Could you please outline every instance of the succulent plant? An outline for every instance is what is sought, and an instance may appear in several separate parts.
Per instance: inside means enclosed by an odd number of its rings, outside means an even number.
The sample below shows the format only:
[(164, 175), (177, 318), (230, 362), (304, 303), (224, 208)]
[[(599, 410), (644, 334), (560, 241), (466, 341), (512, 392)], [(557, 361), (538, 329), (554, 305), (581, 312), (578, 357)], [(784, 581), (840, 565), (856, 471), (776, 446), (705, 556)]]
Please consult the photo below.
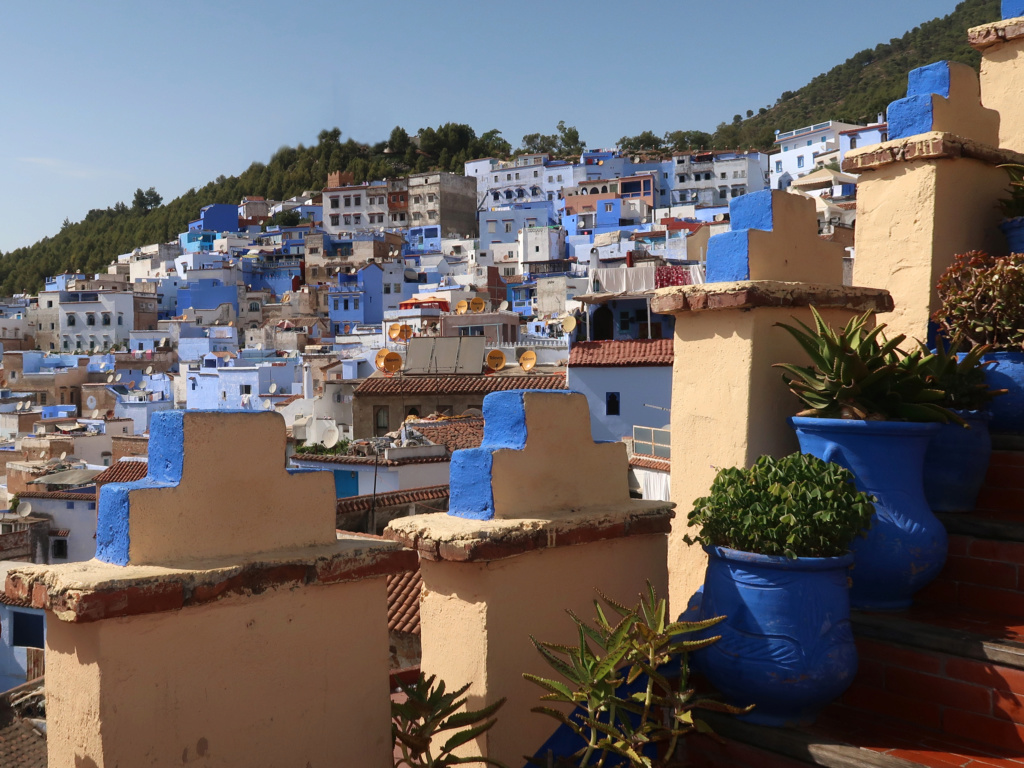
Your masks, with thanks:
[(926, 379), (932, 386), (945, 392), (946, 397), (941, 403), (944, 407), (961, 411), (972, 411), (983, 410), (993, 398), (1006, 393), (1006, 389), (994, 390), (988, 387), (983, 369), (987, 364), (980, 359), (993, 349), (988, 345), (974, 346), (971, 350), (961, 356), (962, 339), (956, 338), (948, 346), (940, 341), (933, 354), (918, 341), (923, 357), (922, 370)]
[(994, 257), (982, 251), (971, 251), (957, 256), (940, 278), (937, 287), (940, 305), (932, 318), (948, 339), (960, 338), (972, 345), (989, 345), (993, 350), (1017, 350), (1024, 347), (1024, 254), (1013, 254), (1003, 257)]
[(791, 557), (833, 557), (845, 554), (855, 536), (868, 527), (874, 511), (873, 498), (855, 488), (851, 471), (807, 454), (795, 453), (777, 460), (770, 456), (761, 456), (750, 469), (722, 468), (718, 473), (707, 496), (696, 500), (688, 518), (690, 525), (701, 525), (699, 533), (685, 538), (688, 543), (726, 547), (752, 553)]
[(776, 324), (790, 333), (807, 353), (812, 363), (810, 367), (781, 363), (774, 365), (786, 371), (782, 377), (791, 390), (807, 407), (798, 416), (847, 419), (929, 421), (964, 423), (960, 417), (941, 405), (946, 393), (929, 384), (921, 367), (929, 365), (928, 356), (919, 349), (906, 354), (898, 346), (907, 338), (901, 334), (889, 340), (883, 335), (884, 323), (871, 328), (872, 312), (851, 318), (843, 329), (837, 332), (829, 326), (812, 305), (811, 310), (815, 325), (814, 330), (797, 320), (798, 328), (782, 323)]

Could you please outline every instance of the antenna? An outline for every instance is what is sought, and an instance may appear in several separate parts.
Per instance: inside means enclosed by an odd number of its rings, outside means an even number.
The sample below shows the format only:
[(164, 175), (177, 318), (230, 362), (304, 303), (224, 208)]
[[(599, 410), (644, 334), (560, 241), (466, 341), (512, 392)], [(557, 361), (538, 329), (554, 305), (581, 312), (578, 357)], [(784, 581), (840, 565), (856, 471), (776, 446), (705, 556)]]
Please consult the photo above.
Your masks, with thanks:
[(534, 368), (537, 362), (537, 356), (535, 352), (531, 350), (527, 350), (519, 359), (518, 361), (521, 368), (524, 372), (529, 372)]
[(476, 297), (470, 303), (470, 308), (473, 313), (479, 313), (483, 312), (486, 306), (485, 302), (482, 298)]
[(106, 378), (106, 382), (109, 383), (113, 383), (114, 379), (114, 373), (109, 373)]
[(400, 371), (403, 365), (403, 361), (400, 355), (395, 352), (389, 352), (384, 356), (383, 366), (385, 371), (389, 373), (394, 373)]
[(379, 370), (384, 371), (384, 362), (386, 357), (390, 352), (386, 349), (382, 349), (375, 355), (375, 367)]
[(330, 424), (325, 430), (322, 436), (321, 444), (326, 448), (333, 448), (338, 442), (340, 435), (338, 428), (336, 424)]
[(563, 330), (567, 333), (571, 333), (577, 326), (577, 322), (576, 318), (572, 316), (568, 316), (562, 320), (561, 326)]
[(19, 504), (17, 508), (17, 515), (23, 518), (28, 517), (32, 513), (33, 509), (31, 503), (26, 501)]
[(509, 306), (509, 302), (506, 300), (504, 300), (499, 304), (498, 309), (500, 311), (504, 311), (508, 310)]
[(276, 383), (272, 382), (269, 386), (267, 391), (271, 394), (275, 394), (277, 391), (278, 387)]
[(506, 356), (500, 349), (492, 349), (487, 355), (485, 359), (486, 365), (493, 371), (498, 371), (504, 368), (506, 363)]
[(148, 365), (144, 371), (145, 375), (152, 375), (154, 371), (154, 369), (152, 365)]
[(468, 302), (464, 300), (460, 300), (456, 306), (456, 314), (462, 315), (466, 313), (469, 307)]
[(395, 323), (388, 327), (388, 335), (391, 340), (397, 340), (401, 331), (401, 324)]

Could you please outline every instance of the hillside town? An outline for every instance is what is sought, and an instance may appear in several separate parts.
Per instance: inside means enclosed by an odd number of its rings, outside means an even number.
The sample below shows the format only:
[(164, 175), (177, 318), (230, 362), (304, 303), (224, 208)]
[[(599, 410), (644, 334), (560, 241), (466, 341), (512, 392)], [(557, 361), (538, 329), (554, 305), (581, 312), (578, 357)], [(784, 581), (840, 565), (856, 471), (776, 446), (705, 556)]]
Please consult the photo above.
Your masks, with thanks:
[[(584, 716), (608, 679), (628, 690), (646, 761), (601, 743), (626, 765), (1010, 768), (1024, 763), (1024, 544), (1022, 428), (992, 429), (975, 495), (965, 505), (889, 486), (921, 469), (934, 422), (959, 422), (975, 409), (936, 405), (941, 390), (907, 387), (889, 418), (856, 400), (881, 373), (850, 382), (851, 364), (817, 380), (802, 364), (826, 367), (828, 326), (871, 345), (876, 312), (892, 335), (937, 345), (935, 281), (964, 254), (1010, 252), (997, 224), (1009, 166), (1024, 169), (1017, 55), (1024, 51), (1024, 1), (1005, 0), (1002, 21), (966, 33), (983, 58), (982, 73), (946, 60), (911, 72), (907, 96), (866, 124), (826, 120), (776, 134), (771, 150), (654, 152), (588, 148), (568, 159), (541, 152), (466, 161), (463, 174), (435, 170), (358, 184), (350, 172), (329, 172), (326, 185), (277, 201), (254, 195), (201, 207), (175, 241), (142, 244), (112, 258), (106, 272), (50, 274), (39, 292), (0, 299), (0, 766), (218, 765), (409, 766), (430, 749), (511, 765), (589, 755), (616, 726), (614, 710)], [(747, 556), (731, 566), (739, 587), (724, 590), (713, 570), (725, 549), (686, 526), (689, 510), (709, 506), (728, 467), (752, 472), (798, 449), (833, 468), (770, 493), (781, 505), (813, 491), (815, 511), (856, 487), (860, 538), (890, 537), (876, 563), (846, 540), (837, 554), (800, 554), (810, 571), (832, 569), (843, 608), (820, 608), (821, 591), (789, 577), (771, 585)], [(916, 447), (868, 448), (887, 467), (869, 480), (841, 438), (816, 448), (810, 421), (920, 428)], [(395, 735), (434, 675), (469, 700), (456, 724), (489, 723), (461, 738)], [(694, 653), (720, 646), (725, 663), (708, 653), (662, 674), (653, 660), (611, 649), (640, 618), (661, 628), (640, 632), (658, 660), (688, 632)], [(803, 618), (800, 631), (730, 600), (743, 591), (782, 594)], [(543, 678), (554, 670), (571, 680), (595, 665), (592, 649), (609, 653), (600, 680), (581, 694)], [(803, 686), (830, 675), (829, 694), (807, 704)], [(897, 597), (863, 591), (874, 567)], [(765, 568), (796, 556), (795, 529)], [(756, 528), (761, 505), (750, 501), (737, 528)], [(650, 706), (652, 688), (679, 680), (680, 690)], [(543, 693), (561, 706), (547, 721), (535, 714)], [(817, 492), (822, 473), (841, 470), (849, 479)], [(740, 662), (773, 666), (763, 687)], [(654, 754), (648, 733), (670, 734), (671, 749)], [(710, 711), (697, 727), (689, 696)], [(927, 521), (900, 522), (915, 505)], [(780, 705), (760, 688), (785, 689)]]

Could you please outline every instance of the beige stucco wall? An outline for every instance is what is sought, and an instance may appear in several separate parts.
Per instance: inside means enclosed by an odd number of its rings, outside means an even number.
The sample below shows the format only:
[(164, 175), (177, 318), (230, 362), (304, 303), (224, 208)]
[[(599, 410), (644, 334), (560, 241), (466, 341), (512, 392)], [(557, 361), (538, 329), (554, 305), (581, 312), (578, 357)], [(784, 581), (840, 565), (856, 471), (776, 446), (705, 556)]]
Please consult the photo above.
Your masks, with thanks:
[(530, 643), (530, 634), (545, 642), (578, 643), (577, 629), (564, 610), (571, 609), (585, 619), (592, 619), (596, 587), (616, 600), (634, 605), (648, 578), (661, 596), (666, 595), (666, 536), (647, 535), (533, 552), (506, 559), (484, 563), (421, 562), (424, 591), (421, 605), (422, 669), (425, 674), (437, 674), (452, 688), (471, 682), (468, 706), (476, 709), (503, 696), (508, 698), (493, 728), (470, 745), (468, 754), (486, 754), (511, 766), (522, 764), (522, 755), (534, 753), (559, 725), (553, 719), (530, 712), (544, 691), (521, 678), (524, 671), (557, 678)]
[(950, 98), (932, 94), (933, 116), (932, 130), (952, 133), (992, 146), (998, 146), (1000, 127), (1000, 115), (988, 105), (982, 106), (979, 76), (972, 66), (958, 62), (949, 62), (950, 79)]
[[(814, 325), (808, 307), (679, 313), (676, 317), (673, 380), (671, 500), (678, 504), (669, 543), (670, 606), (674, 616), (683, 611), (689, 598), (703, 582), (706, 557), (698, 545), (687, 545), (683, 540), (687, 527), (686, 519), (696, 498), (706, 495), (719, 468), (749, 465), (762, 454), (781, 456), (798, 450), (797, 439), (785, 419), (799, 411), (802, 405), (783, 383), (781, 370), (770, 367), (776, 362), (806, 363), (807, 356), (787, 332), (773, 325), (778, 322), (793, 324), (794, 316), (809, 325)], [(846, 310), (827, 309), (820, 311), (827, 323), (843, 326), (852, 313)]]
[(987, 48), (983, 51), (980, 76), (982, 100), (985, 106), (998, 111), (1000, 115), (999, 147), (1024, 153), (1024, 93), (1019, 85), (1024, 81), (1024, 39), (1017, 39)]
[[(323, 512), (335, 508), (335, 489), (330, 473), (287, 474), (285, 469), (286, 435), (279, 413), (222, 413), (188, 412), (184, 418), (184, 461), (182, 482), (176, 487), (137, 490), (132, 493), (130, 518), (131, 564), (177, 564), (205, 558), (223, 558), (282, 549), (332, 544), (335, 539), (334, 517)], [(226, 445), (238, 446), (239, 450), (226, 452), (221, 449)], [(238, 482), (225, 482), (225, 478), (245, 478)]]
[(391, 766), (391, 758), (385, 577), (345, 584), (274, 590), (260, 596), (232, 597), (207, 606), (87, 624), (48, 620), (46, 660), (48, 681), (61, 681), (47, 688), (48, 750), (50, 768), (99, 768), (157, 766), (286, 766), (328, 768), (335, 766)]
[(1001, 216), (995, 205), (1007, 184), (1005, 172), (993, 166), (971, 158), (946, 159), (894, 163), (863, 173), (858, 184), (857, 246), (853, 277), (854, 285), (888, 289), (895, 300), (895, 311), (884, 319), (892, 328), (913, 338), (926, 339), (929, 317), (938, 305), (935, 285), (956, 254), (975, 249), (1003, 252), (1006, 246), (998, 227)]
[(847, 255), (844, 247), (837, 243), (823, 241), (818, 235), (817, 214), (814, 200), (805, 196), (773, 191), (772, 196), (773, 231), (749, 230), (749, 280), (776, 280), (841, 285), (843, 276), (843, 257)]

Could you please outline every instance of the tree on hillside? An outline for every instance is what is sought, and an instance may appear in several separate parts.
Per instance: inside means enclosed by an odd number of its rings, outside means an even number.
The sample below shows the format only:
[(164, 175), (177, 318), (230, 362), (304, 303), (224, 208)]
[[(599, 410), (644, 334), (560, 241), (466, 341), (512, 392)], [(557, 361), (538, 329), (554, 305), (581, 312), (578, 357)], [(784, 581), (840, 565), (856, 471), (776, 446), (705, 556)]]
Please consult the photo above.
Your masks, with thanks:
[(645, 151), (650, 152), (662, 152), (665, 148), (665, 143), (663, 138), (658, 136), (649, 129), (631, 137), (627, 136), (622, 137), (616, 144), (617, 148), (622, 152), (627, 154)]
[(410, 145), (410, 139), (405, 129), (400, 126), (396, 126), (391, 132), (388, 142), (388, 146), (392, 154), (404, 155)]
[(701, 150), (711, 149), (713, 142), (713, 138), (711, 134), (701, 131), (680, 131), (666, 132), (664, 139), (666, 144), (674, 151), (680, 152), (684, 151)]
[(567, 126), (563, 120), (558, 122), (555, 134), (546, 134), (536, 133), (524, 135), (522, 140), (521, 147), (516, 154), (534, 154), (545, 153), (562, 158), (570, 158), (582, 154), (586, 148), (586, 143), (581, 140), (578, 129), (574, 126)]
[(146, 213), (162, 204), (162, 198), (157, 192), (154, 187), (150, 187), (148, 190), (144, 191), (139, 187), (136, 191), (133, 200), (132, 209), (138, 213)]

